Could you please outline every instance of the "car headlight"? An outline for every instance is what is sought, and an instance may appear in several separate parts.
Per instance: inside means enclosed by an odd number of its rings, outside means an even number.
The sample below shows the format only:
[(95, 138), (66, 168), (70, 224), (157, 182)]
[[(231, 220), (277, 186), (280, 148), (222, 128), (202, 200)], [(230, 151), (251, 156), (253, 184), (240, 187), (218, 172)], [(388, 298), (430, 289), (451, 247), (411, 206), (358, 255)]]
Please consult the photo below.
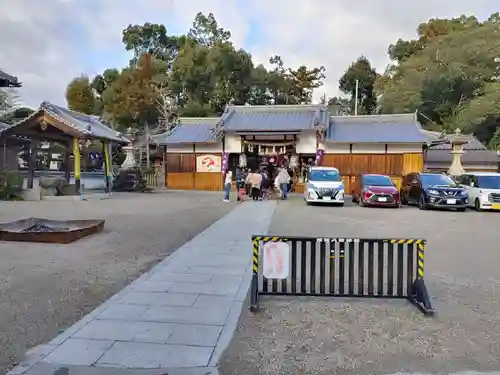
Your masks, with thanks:
[(318, 199), (318, 196), (316, 192), (312, 189), (308, 189), (308, 194), (309, 198), (314, 199)]
[(344, 189), (344, 184), (340, 184), (338, 188), (339, 191), (343, 191)]
[(489, 197), (489, 193), (482, 191), (480, 191), (480, 196), (482, 200), (487, 201), (488, 201)]
[(428, 189), (428, 193), (432, 195), (439, 195), (439, 191), (431, 189), (429, 191)]
[(308, 190), (309, 189), (316, 189), (316, 186), (315, 185), (311, 183), (307, 183)]

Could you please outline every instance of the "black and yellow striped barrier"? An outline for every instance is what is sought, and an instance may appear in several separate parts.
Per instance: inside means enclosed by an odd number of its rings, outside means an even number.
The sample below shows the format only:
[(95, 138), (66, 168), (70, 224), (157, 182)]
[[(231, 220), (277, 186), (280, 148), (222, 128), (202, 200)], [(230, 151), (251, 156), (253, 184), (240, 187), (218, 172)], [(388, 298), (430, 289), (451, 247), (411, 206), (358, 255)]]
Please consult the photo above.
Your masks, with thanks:
[(406, 298), (427, 315), (434, 314), (424, 281), (424, 256), (426, 239), (398, 239), (328, 238), (258, 235), (252, 237), (253, 251), (251, 297), (251, 309), (255, 312), (258, 308), (260, 295), (272, 294), (277, 295), (293, 295), (392, 298)]

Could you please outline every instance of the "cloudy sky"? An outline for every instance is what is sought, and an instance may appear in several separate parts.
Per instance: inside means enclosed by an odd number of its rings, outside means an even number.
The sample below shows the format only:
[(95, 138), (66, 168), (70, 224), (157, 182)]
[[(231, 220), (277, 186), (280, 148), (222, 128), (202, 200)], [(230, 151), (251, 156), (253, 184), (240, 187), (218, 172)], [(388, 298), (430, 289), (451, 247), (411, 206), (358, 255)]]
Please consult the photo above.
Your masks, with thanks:
[(294, 67), (303, 64), (326, 67), (327, 78), (323, 87), (315, 94), (316, 99), (324, 93), (336, 95), (339, 77), (349, 64), (363, 53), (382, 72), (387, 63), (387, 46), (398, 39), (414, 37), (416, 28), (419, 23), (434, 17), (453, 17), (462, 14), (474, 14), (481, 19), (496, 11), (494, 0), (421, 0), (417, 1), (385, 0), (301, 0), (82, 0), (0, 0), (0, 68), (20, 79), (24, 85), (20, 91), (23, 101), (28, 105), (36, 107), (43, 100), (65, 105), (64, 93), (67, 83), (75, 76), (83, 73), (92, 76), (109, 67), (122, 67), (131, 59), (124, 50), (121, 40), (121, 31), (129, 24), (141, 24), (145, 22), (164, 23), (170, 34), (186, 33), (197, 12), (213, 12), (221, 26), (231, 31), (235, 44), (251, 52), (256, 62), (267, 62), (270, 55), (277, 54), (282, 56), (287, 66)]

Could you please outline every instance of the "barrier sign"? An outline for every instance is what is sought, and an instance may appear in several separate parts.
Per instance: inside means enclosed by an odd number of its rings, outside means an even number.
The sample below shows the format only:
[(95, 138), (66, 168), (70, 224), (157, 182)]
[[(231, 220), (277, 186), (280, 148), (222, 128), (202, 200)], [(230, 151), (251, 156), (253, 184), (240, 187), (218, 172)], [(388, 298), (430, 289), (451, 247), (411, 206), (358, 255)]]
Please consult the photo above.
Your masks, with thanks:
[(251, 311), (258, 310), (259, 295), (321, 296), (397, 298), (407, 299), (425, 314), (430, 315), (434, 313), (424, 281), (424, 252), (426, 241), (422, 239), (396, 239), (333, 238), (262, 236), (252, 236), (253, 248), (253, 272), (251, 288)]
[(263, 259), (263, 276), (268, 279), (285, 279), (289, 276), (290, 254), (290, 250), (289, 245), (285, 242), (271, 242), (264, 244), (263, 249), (264, 256)]

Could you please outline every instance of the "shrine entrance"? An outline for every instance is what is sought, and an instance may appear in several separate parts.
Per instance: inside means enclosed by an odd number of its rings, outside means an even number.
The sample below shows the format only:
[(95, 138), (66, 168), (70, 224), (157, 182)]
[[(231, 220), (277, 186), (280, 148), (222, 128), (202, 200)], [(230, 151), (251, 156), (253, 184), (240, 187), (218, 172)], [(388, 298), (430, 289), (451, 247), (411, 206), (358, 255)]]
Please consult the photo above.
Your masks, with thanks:
[(242, 151), (241, 155), (237, 157), (238, 165), (252, 171), (257, 171), (264, 172), (272, 181), (277, 176), (278, 168), (282, 166), (286, 167), (292, 179), (290, 183), (292, 191), (297, 191), (296, 187), (302, 174), (301, 167), (300, 158), (296, 151), (297, 138), (297, 134), (261, 134), (255, 135), (241, 135), (241, 147)]

